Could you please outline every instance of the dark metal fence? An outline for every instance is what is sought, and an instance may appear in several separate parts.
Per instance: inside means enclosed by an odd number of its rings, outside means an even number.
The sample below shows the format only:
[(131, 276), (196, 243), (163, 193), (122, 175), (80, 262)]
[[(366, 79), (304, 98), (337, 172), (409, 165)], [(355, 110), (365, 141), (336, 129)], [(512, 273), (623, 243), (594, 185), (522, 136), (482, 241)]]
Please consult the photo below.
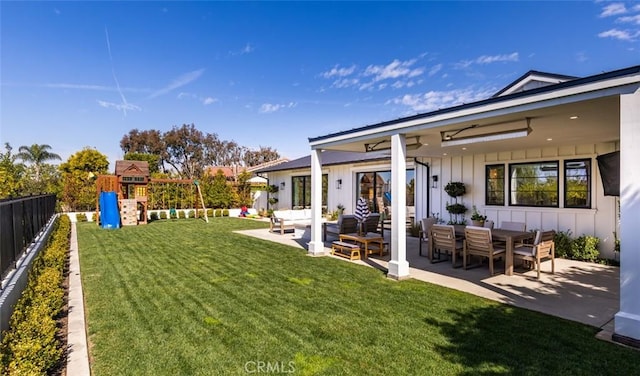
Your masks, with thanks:
[(55, 213), (56, 195), (40, 195), (0, 200), (0, 275), (3, 279), (15, 266), (17, 261)]

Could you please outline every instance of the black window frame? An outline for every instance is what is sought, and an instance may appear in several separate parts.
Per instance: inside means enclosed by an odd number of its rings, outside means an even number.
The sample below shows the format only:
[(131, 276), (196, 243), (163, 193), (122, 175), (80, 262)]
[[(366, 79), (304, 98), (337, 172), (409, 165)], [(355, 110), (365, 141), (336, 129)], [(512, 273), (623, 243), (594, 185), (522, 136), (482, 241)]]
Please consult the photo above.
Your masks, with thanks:
[[(509, 207), (524, 207), (555, 208), (559, 208), (560, 200), (559, 184), (560, 178), (560, 162), (557, 160), (546, 160), (548, 161), (529, 162), (513, 163), (509, 163), (508, 171), (509, 171), (508, 179), (504, 179), (506, 184), (508, 181), (508, 203)], [(555, 164), (555, 171), (557, 171), (555, 176), (556, 180), (555, 191), (556, 202), (549, 204), (521, 204), (513, 203), (513, 188), (512, 179), (514, 169), (520, 166), (531, 165), (544, 165), (547, 164)], [(534, 177), (537, 181), (543, 176), (539, 175)], [(532, 179), (532, 177), (520, 177), (520, 179)], [(534, 192), (545, 192), (543, 191), (531, 191)], [(547, 179), (550, 177), (545, 177), (543, 178)], [(549, 170), (553, 172), (553, 169)]]
[[(305, 209), (311, 208), (311, 175), (297, 175), (291, 177), (291, 207), (292, 209), (301, 207)], [(324, 173), (326, 174), (322, 174), (322, 206), (327, 208), (328, 198), (328, 174)], [(295, 201), (295, 193), (296, 187), (295, 180), (297, 179), (302, 179), (302, 189), (303, 187), (302, 197), (305, 201), (304, 205), (298, 205)], [(308, 196), (309, 200), (308, 206), (305, 198)], [(307, 196), (306, 190), (308, 186), (309, 191)]]
[[(502, 164), (497, 164), (485, 165), (485, 206), (505, 206), (506, 202), (505, 197), (505, 174), (506, 168), (504, 163)], [(499, 182), (501, 179), (502, 181), (501, 190), (496, 190), (501, 192), (500, 196), (496, 195), (497, 200), (499, 196), (500, 203), (499, 201), (490, 199), (490, 192), (495, 192), (490, 186), (490, 182), (494, 180)], [(500, 177), (493, 178), (490, 176), (490, 172), (493, 168), (502, 170), (502, 176)]]
[[(580, 159), (572, 159), (564, 160), (563, 165), (564, 168), (563, 173), (563, 181), (564, 185), (563, 200), (563, 205), (565, 208), (580, 209), (592, 209), (592, 195), (593, 163), (591, 158), (582, 158)], [(573, 168), (567, 166), (571, 163), (577, 163), (575, 162), (585, 163), (586, 189), (586, 201), (584, 205), (569, 204), (568, 198), (569, 196), (569, 186), (568, 182), (570, 177), (567, 171)]]

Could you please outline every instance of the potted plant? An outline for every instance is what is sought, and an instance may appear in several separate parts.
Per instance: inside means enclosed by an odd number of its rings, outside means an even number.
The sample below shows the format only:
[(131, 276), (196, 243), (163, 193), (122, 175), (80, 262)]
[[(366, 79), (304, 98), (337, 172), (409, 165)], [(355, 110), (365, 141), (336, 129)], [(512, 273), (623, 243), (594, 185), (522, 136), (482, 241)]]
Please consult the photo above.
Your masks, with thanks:
[(450, 215), (450, 224), (465, 224), (464, 214), (468, 211), (467, 207), (462, 203), (458, 201), (458, 197), (463, 196), (466, 192), (466, 188), (464, 183), (460, 182), (449, 182), (444, 188), (445, 192), (451, 197), (453, 198), (454, 202), (450, 204), (447, 201), (446, 209)]
[(472, 225), (475, 226), (480, 226), (480, 227), (484, 226), (484, 224), (488, 216), (480, 214), (475, 205), (473, 207), (473, 212), (471, 216)]
[(463, 196), (466, 192), (466, 188), (463, 182), (449, 182), (445, 187), (444, 189), (446, 193), (450, 196), (454, 198), (461, 196)]

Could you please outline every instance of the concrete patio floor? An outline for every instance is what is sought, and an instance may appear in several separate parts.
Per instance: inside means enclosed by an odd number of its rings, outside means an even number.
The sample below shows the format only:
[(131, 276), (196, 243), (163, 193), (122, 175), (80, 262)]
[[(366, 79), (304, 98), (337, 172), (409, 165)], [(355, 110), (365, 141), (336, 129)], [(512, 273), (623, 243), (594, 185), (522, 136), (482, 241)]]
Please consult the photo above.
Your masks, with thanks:
[[(504, 264), (499, 261), (496, 267), (496, 275), (490, 277), (487, 264), (467, 271), (461, 268), (453, 269), (450, 262), (444, 262), (433, 264), (425, 257), (419, 255), (418, 238), (407, 236), (407, 257), (410, 267), (411, 278), (466, 292), (500, 302), (586, 324), (601, 329), (597, 337), (604, 340), (610, 340), (614, 327), (614, 315), (619, 311), (619, 268), (602, 265), (562, 259), (556, 259), (555, 274), (550, 274), (550, 261), (544, 262), (542, 266), (541, 280), (537, 280), (535, 271), (516, 268), (513, 276), (504, 276)], [(300, 230), (282, 235), (278, 233), (272, 233), (267, 229), (239, 231), (237, 232), (250, 236), (288, 245), (306, 250), (309, 231)], [(388, 252), (383, 257), (371, 256), (365, 260), (350, 261), (334, 256), (330, 256), (330, 246), (332, 238), (325, 242), (326, 254), (330, 257), (379, 269), (386, 272), (389, 258)], [(388, 239), (387, 231), (384, 239)]]

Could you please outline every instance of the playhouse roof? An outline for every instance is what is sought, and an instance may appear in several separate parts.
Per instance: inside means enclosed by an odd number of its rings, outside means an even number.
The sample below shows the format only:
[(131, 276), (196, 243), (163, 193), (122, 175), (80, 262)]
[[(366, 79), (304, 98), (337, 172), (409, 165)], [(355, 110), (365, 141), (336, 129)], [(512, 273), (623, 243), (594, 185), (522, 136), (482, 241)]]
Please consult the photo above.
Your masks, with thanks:
[(116, 161), (115, 174), (118, 176), (149, 176), (149, 169), (148, 162), (144, 161), (120, 160)]

